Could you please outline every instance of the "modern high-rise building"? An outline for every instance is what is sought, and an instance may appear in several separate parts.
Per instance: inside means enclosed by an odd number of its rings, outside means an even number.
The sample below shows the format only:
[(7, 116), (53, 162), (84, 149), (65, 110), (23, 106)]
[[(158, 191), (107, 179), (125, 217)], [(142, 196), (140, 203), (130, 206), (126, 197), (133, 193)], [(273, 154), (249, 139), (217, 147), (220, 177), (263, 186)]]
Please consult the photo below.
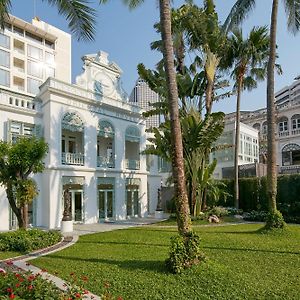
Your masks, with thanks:
[[(159, 102), (159, 96), (156, 92), (152, 91), (146, 81), (140, 78), (139, 78), (136, 83), (136, 84), (131, 93), (129, 100), (130, 102), (135, 104), (141, 107), (142, 108), (146, 111), (153, 109), (153, 105), (152, 107), (151, 104)], [(159, 117), (160, 116), (157, 115), (149, 117), (146, 120), (146, 126), (147, 128), (154, 127), (158, 127), (159, 125)]]

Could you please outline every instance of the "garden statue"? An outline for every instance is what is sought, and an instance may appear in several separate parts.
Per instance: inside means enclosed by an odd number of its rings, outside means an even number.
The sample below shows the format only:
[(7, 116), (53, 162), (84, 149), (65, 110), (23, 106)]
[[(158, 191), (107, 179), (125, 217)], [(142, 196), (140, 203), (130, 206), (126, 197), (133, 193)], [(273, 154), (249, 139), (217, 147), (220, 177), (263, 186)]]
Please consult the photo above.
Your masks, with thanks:
[(72, 221), (71, 205), (71, 201), (70, 192), (68, 187), (66, 187), (64, 191), (64, 206), (63, 217), (62, 221)]

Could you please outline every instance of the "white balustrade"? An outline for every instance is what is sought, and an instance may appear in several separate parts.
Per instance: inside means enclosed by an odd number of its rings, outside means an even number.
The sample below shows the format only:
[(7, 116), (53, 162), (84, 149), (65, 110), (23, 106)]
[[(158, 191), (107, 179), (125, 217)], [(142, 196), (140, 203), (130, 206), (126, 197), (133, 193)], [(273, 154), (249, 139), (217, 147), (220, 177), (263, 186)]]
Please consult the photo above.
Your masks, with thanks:
[(139, 170), (140, 168), (140, 162), (139, 160), (125, 159), (125, 167), (126, 169), (135, 170)]
[(84, 154), (78, 153), (62, 153), (62, 164), (71, 165), (78, 165), (83, 166), (84, 164)]

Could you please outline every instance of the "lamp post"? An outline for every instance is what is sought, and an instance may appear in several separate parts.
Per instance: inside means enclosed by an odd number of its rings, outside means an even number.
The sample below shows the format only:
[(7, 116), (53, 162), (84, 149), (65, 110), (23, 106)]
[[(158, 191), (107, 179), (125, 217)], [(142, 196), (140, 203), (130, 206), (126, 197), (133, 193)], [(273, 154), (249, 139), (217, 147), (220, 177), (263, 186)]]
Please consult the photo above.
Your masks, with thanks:
[(162, 209), (162, 196), (161, 198), (162, 194), (162, 178), (161, 181), (160, 188), (158, 188), (157, 203), (157, 205), (155, 213), (155, 218), (158, 219), (164, 218), (164, 213)]

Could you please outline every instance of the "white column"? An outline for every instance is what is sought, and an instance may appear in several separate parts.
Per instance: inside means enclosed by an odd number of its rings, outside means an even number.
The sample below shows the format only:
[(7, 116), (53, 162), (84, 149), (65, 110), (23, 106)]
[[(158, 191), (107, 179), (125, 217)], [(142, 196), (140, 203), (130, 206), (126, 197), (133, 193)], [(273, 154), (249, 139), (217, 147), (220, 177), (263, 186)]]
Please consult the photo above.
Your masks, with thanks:
[(124, 129), (121, 122), (120, 126), (115, 126), (116, 130), (115, 135), (115, 168), (118, 169), (124, 169), (125, 167), (125, 127)]
[(97, 128), (98, 127), (90, 125), (92, 126), (86, 126), (84, 132), (84, 149), (85, 165), (86, 167), (95, 168), (97, 167)]
[(97, 184), (97, 179), (94, 175), (93, 173), (86, 173), (85, 177), (85, 181), (84, 202), (84, 222), (88, 224), (97, 223), (98, 221), (98, 205)]
[(122, 220), (126, 219), (126, 198), (125, 194), (126, 186), (126, 182), (124, 176), (117, 176), (115, 179), (115, 212), (116, 220)]

